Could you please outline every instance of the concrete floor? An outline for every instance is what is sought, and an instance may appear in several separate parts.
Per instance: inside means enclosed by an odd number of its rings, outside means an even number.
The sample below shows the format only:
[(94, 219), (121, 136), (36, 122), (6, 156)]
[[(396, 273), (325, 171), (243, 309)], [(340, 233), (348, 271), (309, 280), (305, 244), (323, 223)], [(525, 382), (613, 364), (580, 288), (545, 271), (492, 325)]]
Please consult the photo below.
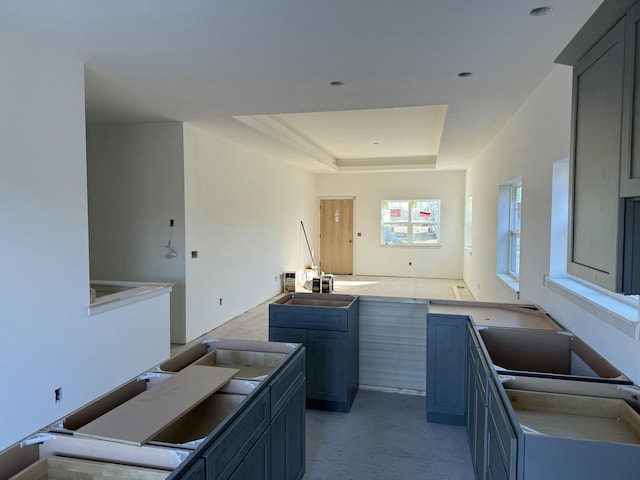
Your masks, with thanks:
[(306, 480), (475, 480), (466, 432), (463, 427), (426, 423), (425, 397), (392, 393), (361, 391), (357, 394), (350, 412), (346, 414), (316, 410), (306, 410)]
[[(305, 480), (474, 480), (474, 476), (466, 430), (462, 427), (426, 423), (425, 396), (360, 390), (348, 414), (307, 409), (306, 420), (306, 467)], [(351, 276), (336, 276), (334, 280), (334, 293), (376, 296), (460, 300), (474, 300), (462, 280)], [(176, 354), (207, 337), (268, 340), (268, 306), (274, 299), (270, 299), (186, 345), (171, 345), (172, 354)]]

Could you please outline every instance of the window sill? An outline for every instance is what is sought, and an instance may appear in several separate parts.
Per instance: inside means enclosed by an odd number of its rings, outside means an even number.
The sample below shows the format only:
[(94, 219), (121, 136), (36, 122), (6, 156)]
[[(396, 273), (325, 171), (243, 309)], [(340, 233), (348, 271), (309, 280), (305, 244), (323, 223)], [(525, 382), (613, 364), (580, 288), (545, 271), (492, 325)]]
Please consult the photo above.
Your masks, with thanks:
[(441, 244), (380, 244), (381, 247), (400, 247), (419, 248), (441, 248)]
[(638, 319), (638, 307), (615, 297), (615, 294), (609, 294), (599, 291), (569, 277), (546, 277), (545, 286), (550, 290), (558, 294), (601, 319), (615, 328), (636, 340), (640, 340), (640, 323)]
[(518, 300), (519, 298), (519, 281), (515, 279), (510, 275), (505, 273), (496, 273), (496, 275), (499, 279), (516, 293)]

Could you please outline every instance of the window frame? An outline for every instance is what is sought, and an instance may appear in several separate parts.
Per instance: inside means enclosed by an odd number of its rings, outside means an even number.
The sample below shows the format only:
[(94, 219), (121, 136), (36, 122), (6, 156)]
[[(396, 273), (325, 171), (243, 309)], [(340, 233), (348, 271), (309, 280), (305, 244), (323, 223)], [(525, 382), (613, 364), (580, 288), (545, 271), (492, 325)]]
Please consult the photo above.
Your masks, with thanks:
[[(520, 265), (520, 250), (521, 228), (522, 196), (522, 181), (510, 184), (509, 203), (508, 255), (507, 264), (507, 273), (517, 281), (519, 281)], [(517, 241), (517, 252), (514, 252), (514, 241)]]
[[(417, 247), (436, 248), (441, 246), (441, 227), (442, 203), (440, 199), (434, 198), (423, 198), (421, 199), (386, 199), (381, 201), (380, 207), (380, 245), (384, 247)], [(411, 212), (416, 208), (415, 205), (424, 202), (435, 202), (437, 205), (437, 214), (429, 220), (420, 219), (414, 220)], [(385, 227), (392, 224), (398, 226), (406, 225), (406, 237), (405, 242), (401, 243), (390, 241), (385, 241)], [(430, 243), (413, 241), (414, 232), (415, 226), (421, 226), (434, 227), (435, 237), (435, 241)], [(388, 204), (405, 204), (406, 220), (392, 222), (388, 220), (385, 222), (385, 211), (389, 211), (392, 209)], [(401, 211), (403, 206), (400, 206)]]

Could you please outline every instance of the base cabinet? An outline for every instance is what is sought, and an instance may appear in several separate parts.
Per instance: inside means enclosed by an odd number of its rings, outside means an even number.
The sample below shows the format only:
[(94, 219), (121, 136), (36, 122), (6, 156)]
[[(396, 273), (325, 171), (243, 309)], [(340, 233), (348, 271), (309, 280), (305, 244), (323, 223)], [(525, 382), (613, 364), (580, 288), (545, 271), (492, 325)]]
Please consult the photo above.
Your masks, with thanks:
[(427, 418), (429, 422), (465, 425), (466, 393), (465, 376), (461, 373), (466, 371), (467, 360), (466, 356), (467, 334), (467, 317), (428, 315), (427, 322), (427, 353), (426, 404)]
[[(0, 480), (12, 478), (33, 478), (34, 469), (50, 468), (60, 478), (99, 478), (155, 478), (169, 480), (300, 480), (305, 473), (305, 417), (306, 353), (302, 345), (245, 340), (208, 339), (88, 404), (33, 436), (23, 445), (18, 443), (0, 454)], [(123, 436), (108, 436), (105, 432), (114, 425), (138, 432), (140, 428), (128, 428), (137, 417), (164, 427), (148, 440), (138, 444)], [(177, 404), (180, 409), (177, 417), (165, 412), (176, 405), (175, 392), (180, 393)], [(87, 426), (96, 429), (99, 424), (103, 434), (87, 433)], [(205, 397), (180, 403), (181, 396), (193, 398), (197, 394)], [(211, 377), (221, 384), (210, 388)]]
[(488, 369), (484, 360), (480, 354), (478, 343), (471, 330), (472, 326), (468, 325), (467, 334), (467, 368), (466, 372), (467, 388), (466, 392), (467, 404), (467, 429), (473, 466), (478, 480), (484, 480), (487, 462), (487, 443), (486, 439), (488, 410), (487, 388), (488, 376)]
[[(482, 327), (478, 327), (467, 317), (466, 337), (459, 337), (460, 315), (438, 315), (429, 329), (428, 345), (431, 350), (427, 373), (436, 376), (428, 384), (456, 394), (436, 397), (447, 401), (428, 403), (427, 420), (434, 422), (432, 412), (436, 409), (435, 420), (458, 424), (458, 417), (449, 415), (448, 409), (458, 408), (462, 394), (465, 421), (476, 479), (503, 480), (535, 480), (566, 479), (595, 480), (633, 477), (640, 469), (640, 418), (634, 398), (639, 389), (633, 385), (622, 385), (622, 389), (605, 377), (593, 376), (586, 383), (578, 373), (584, 374), (584, 358), (575, 358), (575, 372), (556, 378), (553, 373), (527, 372), (525, 378), (538, 379), (542, 389), (514, 389), (508, 387), (514, 372), (495, 366)], [(464, 356), (449, 358), (448, 353), (460, 351), (461, 346), (466, 347)], [(584, 391), (590, 386), (594, 392), (609, 392), (609, 395), (590, 395)], [(448, 362), (457, 366), (457, 371), (439, 367)], [(513, 340), (521, 334), (518, 328), (512, 328)], [(582, 394), (571, 393), (576, 387), (579, 382)], [(560, 331), (556, 334), (565, 337), (569, 332)], [(521, 345), (518, 350), (522, 356), (525, 350)], [(457, 382), (460, 378), (464, 385), (461, 389)], [(586, 353), (580, 349), (574, 356)], [(506, 339), (508, 346), (517, 345)], [(581, 343), (576, 336), (576, 346)]]
[[(301, 343), (306, 347), (307, 360), (306, 375), (306, 389), (307, 407), (348, 413), (359, 388), (359, 305), (357, 297), (321, 294), (297, 294), (293, 299), (301, 303), (291, 305), (276, 302), (269, 305), (269, 341)], [(331, 304), (343, 302), (345, 306), (319, 306), (323, 303)]]

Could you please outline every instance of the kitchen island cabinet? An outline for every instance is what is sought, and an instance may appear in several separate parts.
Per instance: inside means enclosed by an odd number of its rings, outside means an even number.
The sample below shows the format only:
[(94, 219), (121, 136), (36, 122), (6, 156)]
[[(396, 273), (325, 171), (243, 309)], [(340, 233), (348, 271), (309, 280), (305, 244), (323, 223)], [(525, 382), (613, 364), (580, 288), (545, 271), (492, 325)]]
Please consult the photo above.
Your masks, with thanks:
[(277, 342), (296, 342), (305, 345), (307, 354), (306, 381), (307, 407), (348, 413), (359, 388), (359, 308), (358, 297), (343, 295), (309, 294), (297, 293), (287, 295), (269, 305), (269, 340)]
[[(305, 383), (305, 350), (302, 345), (240, 340), (207, 339), (201, 344), (165, 362), (46, 428), (27, 445), (17, 445), (0, 453), (0, 479), (6, 479), (41, 460), (59, 455), (72, 458), (89, 459), (126, 466), (150, 468), (159, 472), (159, 478), (217, 480), (235, 479), (256, 480), (274, 478), (302, 478), (304, 469), (304, 432), (304, 399), (301, 386)], [(129, 436), (129, 421), (139, 416), (148, 418), (159, 427), (148, 427), (149, 434)], [(210, 377), (220, 384), (201, 400), (203, 386), (198, 384), (192, 399), (191, 386), (194, 372), (206, 380)], [(175, 404), (166, 405), (165, 398), (175, 398), (186, 410), (174, 418)], [(293, 476), (274, 476), (271, 465), (292, 472)], [(157, 414), (168, 408), (172, 415), (164, 420)], [(286, 435), (272, 434), (272, 427)], [(121, 438), (120, 431), (128, 434)]]

